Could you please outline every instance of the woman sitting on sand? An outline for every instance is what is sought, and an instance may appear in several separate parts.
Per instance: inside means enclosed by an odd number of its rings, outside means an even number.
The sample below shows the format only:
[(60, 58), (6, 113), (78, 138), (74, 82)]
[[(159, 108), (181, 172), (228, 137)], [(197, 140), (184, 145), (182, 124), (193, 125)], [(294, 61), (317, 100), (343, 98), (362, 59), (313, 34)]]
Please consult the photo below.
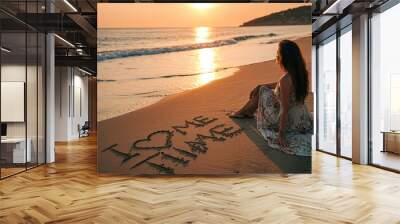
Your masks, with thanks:
[(238, 111), (229, 117), (239, 119), (252, 118), (256, 111), (257, 128), (267, 141), (269, 146), (280, 149), (287, 153), (306, 156), (310, 156), (311, 152), (311, 137), (313, 124), (304, 102), (308, 92), (308, 74), (300, 49), (294, 41), (284, 40), (279, 43), (279, 48), (277, 52), (276, 61), (279, 65), (283, 73), (278, 82), (259, 85), (251, 91), (249, 101)]

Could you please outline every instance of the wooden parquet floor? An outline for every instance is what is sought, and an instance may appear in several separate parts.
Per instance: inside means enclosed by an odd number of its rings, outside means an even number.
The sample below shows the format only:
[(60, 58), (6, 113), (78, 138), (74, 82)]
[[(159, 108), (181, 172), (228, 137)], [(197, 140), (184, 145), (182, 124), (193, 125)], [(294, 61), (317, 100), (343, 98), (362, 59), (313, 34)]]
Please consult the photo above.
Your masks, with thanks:
[(209, 177), (147, 177), (99, 176), (96, 172), (96, 147), (95, 136), (79, 141), (57, 145), (57, 163), (40, 167), (7, 179), (0, 181), (0, 223), (174, 223), (325, 223), (400, 223), (400, 175), (368, 166), (352, 165), (351, 162), (318, 152), (313, 153), (313, 175), (272, 175)]

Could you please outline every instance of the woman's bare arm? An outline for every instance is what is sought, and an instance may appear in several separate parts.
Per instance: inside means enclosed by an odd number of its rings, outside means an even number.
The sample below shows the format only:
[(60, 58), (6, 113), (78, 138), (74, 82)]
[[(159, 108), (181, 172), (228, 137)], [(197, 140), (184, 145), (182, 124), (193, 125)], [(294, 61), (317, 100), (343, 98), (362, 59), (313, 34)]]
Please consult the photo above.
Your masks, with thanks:
[(280, 111), (279, 130), (279, 138), (281, 145), (287, 146), (284, 137), (284, 131), (286, 124), (288, 115), (290, 92), (290, 81), (289, 77), (286, 76), (281, 79), (279, 83), (280, 87), (280, 98), (281, 106)]
[(262, 86), (266, 86), (271, 89), (275, 89), (277, 84), (277, 82), (275, 82), (271, 83), (261, 84), (259, 85), (251, 91), (250, 96), (250, 98), (254, 97), (259, 91), (259, 90)]

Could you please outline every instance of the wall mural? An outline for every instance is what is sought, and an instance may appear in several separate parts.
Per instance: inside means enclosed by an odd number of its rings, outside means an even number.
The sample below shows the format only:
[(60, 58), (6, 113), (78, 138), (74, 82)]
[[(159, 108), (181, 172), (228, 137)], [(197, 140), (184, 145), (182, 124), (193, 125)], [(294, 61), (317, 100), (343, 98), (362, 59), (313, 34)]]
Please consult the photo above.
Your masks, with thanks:
[[(178, 175), (280, 173), (311, 173), (311, 140), (313, 124), (308, 112), (314, 108), (308, 100), (312, 83), (310, 71), (311, 66), (311, 3), (300, 4), (276, 3), (271, 11), (271, 3), (252, 3), (228, 4), (217, 3), (197, 4), (188, 3), (170, 4), (131, 4), (127, 3), (111, 4), (98, 3), (97, 69), (98, 121), (98, 164), (97, 168), (99, 173), (126, 175)], [(295, 65), (299, 73), (286, 73), (288, 65)], [(295, 96), (279, 92), (290, 87)], [(298, 82), (276, 84), (282, 80), (293, 80), (302, 79)], [(281, 107), (287, 114), (287, 119), (281, 118)], [(288, 100), (289, 105), (280, 104)], [(289, 98), (282, 102), (282, 97)], [(154, 9), (158, 12), (155, 18)], [(294, 91), (298, 88), (303, 91)]]

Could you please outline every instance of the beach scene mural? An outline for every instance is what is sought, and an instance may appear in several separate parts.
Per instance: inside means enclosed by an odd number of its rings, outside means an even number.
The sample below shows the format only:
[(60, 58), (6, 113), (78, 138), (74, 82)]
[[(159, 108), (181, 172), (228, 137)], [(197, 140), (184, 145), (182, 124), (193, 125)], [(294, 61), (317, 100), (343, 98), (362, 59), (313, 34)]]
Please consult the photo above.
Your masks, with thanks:
[[(137, 175), (146, 174), (232, 174), (255, 173), (311, 173), (311, 134), (308, 130), (286, 136), (285, 147), (280, 147), (259, 130), (259, 115), (240, 120), (233, 116), (248, 100), (254, 89), (261, 84), (278, 82), (283, 75), (282, 68), (276, 61), (279, 45), (284, 39), (293, 42), (300, 49), (307, 70), (311, 71), (311, 4), (278, 3), (176, 3), (160, 4), (150, 3), (127, 4), (98, 3), (98, 172)], [(312, 100), (305, 99), (308, 111), (312, 112)], [(302, 142), (301, 151), (296, 150), (296, 142)], [(309, 74), (309, 86), (312, 80)]]

